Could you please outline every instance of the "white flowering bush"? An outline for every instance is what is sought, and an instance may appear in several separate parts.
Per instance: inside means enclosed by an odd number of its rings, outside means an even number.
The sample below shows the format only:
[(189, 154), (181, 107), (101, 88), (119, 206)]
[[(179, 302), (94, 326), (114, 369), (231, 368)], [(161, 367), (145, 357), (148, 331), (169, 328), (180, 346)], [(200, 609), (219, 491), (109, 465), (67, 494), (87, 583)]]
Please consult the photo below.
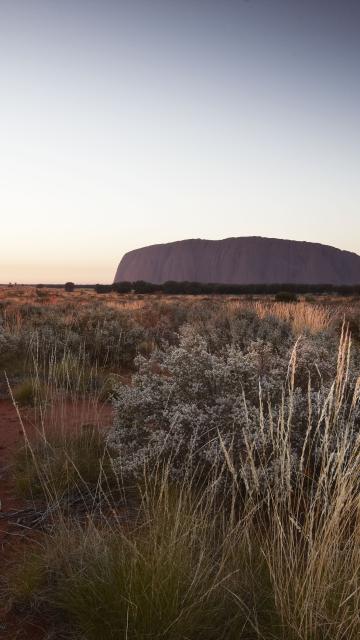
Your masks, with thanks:
[(210, 350), (211, 336), (208, 340), (191, 325), (186, 325), (180, 332), (178, 346), (170, 345), (153, 353), (148, 359), (141, 357), (136, 359), (137, 371), (130, 386), (120, 384), (114, 395), (115, 420), (110, 440), (117, 453), (117, 464), (122, 474), (141, 476), (145, 465), (171, 461), (171, 477), (182, 480), (188, 472), (193, 478), (194, 468), (201, 474), (220, 470), (224, 479), (224, 466), (237, 482), (250, 489), (261, 490), (262, 483), (291, 482), (300, 465), (311, 464), (313, 470), (320, 464), (325, 436), (328, 440), (328, 449), (336, 447), (339, 435), (347, 429), (350, 438), (349, 423), (353, 439), (359, 424), (359, 407), (352, 402), (357, 370), (348, 371), (341, 402), (337, 401), (334, 383), (339, 365), (335, 341), (329, 336), (304, 336), (295, 346), (288, 341), (279, 345), (264, 331), (259, 335), (252, 334), (248, 344), (225, 344), (215, 351)]
[(10, 333), (3, 328), (0, 323), (0, 360), (15, 357), (19, 350), (21, 346), (21, 341), (19, 337)]

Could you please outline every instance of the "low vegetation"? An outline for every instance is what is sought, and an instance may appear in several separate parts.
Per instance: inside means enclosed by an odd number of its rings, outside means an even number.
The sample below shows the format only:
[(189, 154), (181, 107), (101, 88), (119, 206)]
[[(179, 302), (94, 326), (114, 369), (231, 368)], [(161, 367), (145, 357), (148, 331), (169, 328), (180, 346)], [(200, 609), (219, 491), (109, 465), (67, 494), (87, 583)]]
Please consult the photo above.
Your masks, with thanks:
[(33, 443), (27, 442), (24, 447), (16, 453), (14, 463), (14, 472), (18, 493), (30, 499), (40, 497), (55, 503), (72, 496), (99, 489), (104, 482), (108, 486), (114, 479), (112, 465), (104, 434), (100, 432), (91, 425), (84, 425), (79, 432), (44, 434), (36, 439)]
[[(3, 596), (16, 611), (35, 611), (52, 625), (52, 633), (82, 640), (221, 640), (356, 640), (360, 635), (360, 402), (360, 308), (356, 299), (299, 299), (297, 303), (269, 298), (220, 297), (178, 298), (106, 293), (98, 299), (94, 292), (62, 292), (50, 303), (4, 299), (0, 329), (0, 357), (7, 363), (21, 353), (21, 367), (11, 369), (8, 378), (15, 402), (20, 405), (20, 385), (34, 381), (46, 390), (45, 397), (35, 393), (30, 397), (41, 418), (37, 437), (25, 437), (24, 446), (15, 456), (12, 472), (18, 491), (41, 516), (34, 541), (27, 544), (25, 552), (11, 557), (1, 585)], [(56, 429), (47, 416), (58, 402), (111, 403), (113, 417), (109, 430), (83, 424), (76, 430)]]

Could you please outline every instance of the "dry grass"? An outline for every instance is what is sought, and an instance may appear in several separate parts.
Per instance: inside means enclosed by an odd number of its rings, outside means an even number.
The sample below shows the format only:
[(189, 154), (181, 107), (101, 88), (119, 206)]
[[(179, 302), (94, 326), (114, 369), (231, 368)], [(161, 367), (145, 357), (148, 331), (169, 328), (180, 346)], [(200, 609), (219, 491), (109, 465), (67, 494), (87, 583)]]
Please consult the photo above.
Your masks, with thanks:
[[(188, 478), (176, 486), (169, 480), (169, 467), (144, 469), (144, 476), (137, 488), (139, 507), (137, 516), (127, 524), (104, 516), (100, 524), (89, 518), (86, 527), (63, 518), (61, 512), (54, 510), (54, 527), (13, 570), (7, 579), (6, 592), (13, 600), (63, 616), (70, 623), (74, 638), (105, 640), (129, 639), (210, 640), (358, 640), (360, 633), (360, 504), (359, 487), (360, 465), (360, 437), (353, 429), (352, 417), (358, 405), (360, 380), (356, 386), (346, 429), (339, 432), (337, 420), (346, 395), (351, 338), (344, 325), (340, 340), (337, 373), (322, 412), (326, 425), (318, 457), (320, 462), (318, 470), (308, 468), (307, 453), (312, 444), (312, 419), (310, 415), (302, 455), (296, 470), (292, 466), (290, 442), (291, 419), (280, 416), (280, 429), (273, 434), (272, 446), (281, 471), (276, 482), (267, 483), (261, 475), (261, 460), (254, 461), (261, 451), (248, 451), (253, 475), (247, 493), (239, 495), (238, 478), (233, 453), (223, 445), (224, 466), (233, 476), (232, 489), (224, 496), (216, 490), (222, 476), (209, 478), (207, 485), (200, 488)], [(52, 509), (63, 491), (59, 460), (67, 459), (79, 478), (83, 475), (80, 447), (70, 448), (65, 437), (56, 444), (60, 455), (55, 456), (52, 447), (39, 449), (29, 444), (29, 452), (35, 462), (31, 482), (40, 483)], [(296, 345), (289, 366), (287, 401), (292, 405), (296, 367)], [(106, 502), (110, 500), (109, 489), (100, 485)], [(91, 453), (90, 468), (100, 475)], [(335, 450), (328, 445), (335, 433), (337, 438)], [(100, 484), (93, 476), (90, 481), (99, 489)]]
[[(241, 300), (228, 302), (226, 306), (232, 311), (250, 310), (256, 313), (260, 319), (270, 316), (275, 317), (291, 325), (295, 334), (300, 335), (306, 330), (313, 333), (327, 330), (334, 320), (334, 310), (329, 304), (309, 303), (305, 301), (300, 301), (296, 304), (292, 303), (276, 302), (272, 300), (263, 299), (251, 301)], [(340, 308), (335, 310), (335, 314), (340, 320), (351, 310), (352, 306), (342, 304)]]
[(177, 296), (161, 294), (144, 295), (140, 294), (118, 294), (114, 292), (102, 294), (98, 294), (90, 289), (77, 289), (73, 292), (66, 292), (61, 289), (44, 288), (39, 290), (29, 286), (0, 286), (0, 303), (5, 304), (4, 321), (5, 327), (14, 332), (21, 330), (22, 322), (19, 307), (29, 304), (39, 307), (47, 307), (54, 308), (67, 306), (68, 324), (71, 325), (76, 315), (76, 309), (90, 305), (99, 304), (110, 309), (121, 312), (125, 311), (133, 314), (141, 321), (142, 313), (147, 311), (157, 304), (167, 306), (180, 303), (188, 308), (195, 304), (207, 303), (220, 309), (224, 309), (224, 314), (245, 310), (253, 311), (261, 318), (273, 316), (290, 324), (297, 335), (307, 330), (313, 333), (325, 330), (337, 319), (341, 322), (344, 317), (359, 311), (360, 304), (358, 299), (343, 298), (336, 296), (314, 296), (313, 301), (309, 302), (303, 297), (296, 303), (276, 302), (274, 296), (242, 296), (208, 296), (204, 295), (194, 296), (185, 295)]
[[(18, 400), (22, 397), (35, 404), (40, 426), (36, 441), (29, 438), (24, 425), (25, 449), (17, 455), (14, 471), (19, 491), (27, 496), (45, 502), (52, 526), (11, 567), (3, 584), (2, 596), (17, 605), (31, 607), (68, 622), (70, 637), (91, 640), (357, 640), (360, 636), (360, 436), (353, 426), (360, 399), (360, 378), (349, 404), (348, 387), (351, 335), (343, 324), (340, 340), (336, 374), (317, 424), (310, 412), (307, 418), (308, 429), (296, 469), (290, 456), (297, 352), (294, 348), (282, 403), (290, 407), (290, 417), (280, 412), (278, 429), (272, 432), (271, 450), (249, 448), (240, 460), (220, 440), (223, 456), (223, 473), (232, 478), (232, 485), (226, 494), (217, 491), (223, 476), (210, 477), (201, 490), (191, 478), (175, 486), (170, 480), (169, 467), (146, 468), (136, 490), (138, 513), (125, 524), (114, 491), (133, 497), (134, 491), (119, 475), (115, 480), (111, 458), (103, 437), (98, 432), (101, 386), (91, 384), (100, 374), (96, 363), (89, 368), (81, 348), (76, 354), (65, 350), (60, 357), (54, 349), (45, 365), (35, 337), (27, 361), (29, 381), (14, 392)], [(69, 332), (76, 326), (78, 308), (97, 305), (124, 312), (144, 326), (162, 323), (167, 312), (181, 305), (188, 311), (200, 307), (227, 316), (248, 309), (262, 319), (272, 315), (291, 325), (295, 335), (322, 332), (358, 308), (358, 303), (332, 299), (292, 304), (276, 302), (269, 297), (254, 299), (220, 297), (100, 295), (86, 289), (71, 293), (43, 288), (45, 296), (38, 296), (34, 288), (0, 288), (0, 302), (4, 303), (4, 327), (13, 335), (21, 336), (27, 326), (20, 309), (24, 304), (61, 310)], [(68, 507), (64, 515), (64, 496), (75, 493), (88, 502), (108, 506), (96, 519), (90, 509), (85, 526)], [(309, 466), (309, 456), (321, 420), (326, 424), (317, 454), (318, 468)], [(278, 474), (272, 483), (262, 472), (269, 462), (265, 455), (276, 459)], [(245, 494), (239, 480), (242, 461), (251, 471)], [(339, 429), (339, 417), (345, 404), (351, 406), (345, 429)], [(259, 417), (259, 443), (265, 426)], [(76, 429), (71, 407), (76, 407)], [(154, 342), (142, 348), (153, 349)]]

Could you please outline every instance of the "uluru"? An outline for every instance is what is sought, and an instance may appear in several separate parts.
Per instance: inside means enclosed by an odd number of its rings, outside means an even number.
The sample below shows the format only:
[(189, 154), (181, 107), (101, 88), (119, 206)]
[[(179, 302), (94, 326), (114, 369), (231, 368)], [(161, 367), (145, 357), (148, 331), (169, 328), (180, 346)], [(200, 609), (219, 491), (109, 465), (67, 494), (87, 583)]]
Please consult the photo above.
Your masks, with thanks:
[(232, 284), (272, 284), (279, 283), (353, 285), (360, 284), (360, 256), (355, 253), (317, 243), (252, 236), (254, 237), (235, 237), (219, 240), (192, 239), (148, 246), (130, 251), (124, 255), (118, 267), (114, 282), (144, 280), (158, 285), (170, 280)]

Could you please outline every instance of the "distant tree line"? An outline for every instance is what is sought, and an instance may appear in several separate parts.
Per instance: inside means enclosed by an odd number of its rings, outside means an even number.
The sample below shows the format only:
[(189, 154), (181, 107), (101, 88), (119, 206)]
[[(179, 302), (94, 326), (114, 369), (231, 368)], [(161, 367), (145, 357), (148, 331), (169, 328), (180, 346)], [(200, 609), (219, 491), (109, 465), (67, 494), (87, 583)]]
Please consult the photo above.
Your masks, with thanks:
[(63, 284), (39, 284), (26, 286), (34, 286), (38, 289), (46, 288), (57, 289), (65, 289), (68, 293), (78, 289), (85, 289), (94, 290), (100, 294), (115, 292), (121, 294), (131, 293), (144, 294), (162, 293), (172, 295), (276, 295), (278, 299), (290, 299), (291, 294), (295, 299), (297, 294), (310, 295), (336, 295), (347, 296), (360, 295), (360, 284), (354, 285), (308, 284), (279, 283), (269, 284), (229, 284), (169, 281), (159, 284), (139, 280), (134, 282), (123, 281), (111, 284), (77, 284), (70, 282)]
[(284, 293), (284, 299), (290, 299), (291, 295), (296, 297), (296, 294), (336, 294), (345, 296), (360, 295), (360, 285), (302, 284), (285, 283), (245, 285), (241, 284), (225, 284), (209, 283), (168, 281), (162, 284), (156, 284), (140, 280), (133, 282), (118, 282), (111, 285), (97, 284), (93, 287), (97, 293), (105, 293), (116, 292), (120, 294), (133, 292), (139, 294), (146, 294), (161, 293), (173, 295), (209, 295), (213, 294), (222, 295), (264, 295), (268, 294), (277, 295), (279, 300)]

